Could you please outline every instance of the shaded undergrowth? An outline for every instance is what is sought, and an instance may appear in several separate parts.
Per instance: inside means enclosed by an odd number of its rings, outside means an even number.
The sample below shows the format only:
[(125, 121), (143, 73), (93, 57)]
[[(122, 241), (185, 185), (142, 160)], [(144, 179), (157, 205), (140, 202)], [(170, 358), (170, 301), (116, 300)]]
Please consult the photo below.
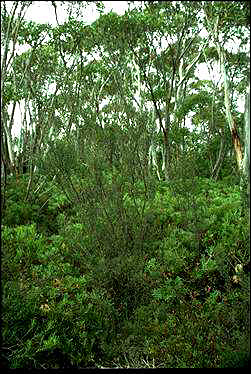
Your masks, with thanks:
[(169, 186), (160, 182), (150, 202), (139, 212), (144, 200), (139, 188), (137, 205), (133, 196), (123, 190), (123, 200), (115, 206), (111, 197), (104, 210), (96, 205), (95, 219), (91, 218), (94, 211), (84, 205), (74, 206), (55, 188), (47, 197), (45, 193), (36, 204), (25, 205), (21, 202), (25, 187), (10, 185), (7, 195), (7, 205), (2, 222), (2, 260), (3, 354), (6, 367), (15, 368), (154, 367), (211, 367), (247, 367), (250, 358), (249, 333), (249, 279), (249, 227), (247, 217), (242, 213), (238, 186), (197, 178), (191, 189), (178, 183)]

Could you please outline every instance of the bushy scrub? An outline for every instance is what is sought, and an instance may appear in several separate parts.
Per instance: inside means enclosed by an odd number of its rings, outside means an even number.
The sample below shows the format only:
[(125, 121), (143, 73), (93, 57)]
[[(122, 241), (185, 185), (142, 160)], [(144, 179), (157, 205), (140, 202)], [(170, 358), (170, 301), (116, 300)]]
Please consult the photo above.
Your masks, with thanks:
[[(107, 352), (112, 334), (114, 315), (113, 306), (104, 296), (102, 292), (96, 291), (87, 291), (88, 280), (84, 277), (66, 277), (60, 279), (51, 277), (50, 281), (43, 282), (39, 279), (26, 287), (25, 294), (21, 292), (20, 288), (14, 289), (12, 284), (5, 284), (3, 296), (3, 318), (4, 326), (3, 337), (5, 346), (11, 346), (11, 367), (17, 367), (55, 367), (64, 367), (64, 365), (83, 367), (94, 364), (103, 356), (103, 352)], [(49, 353), (54, 357), (51, 363), (47, 360)], [(66, 359), (60, 361), (57, 357), (58, 353)]]
[(41, 236), (37, 234), (35, 224), (24, 226), (19, 226), (15, 228), (11, 228), (4, 226), (2, 230), (2, 236), (1, 240), (2, 246), (2, 269), (3, 279), (9, 280), (10, 279), (17, 279), (22, 274), (29, 272), (33, 264), (37, 261), (42, 261), (43, 257), (44, 240)]
[(106, 190), (107, 199), (90, 199), (88, 205), (82, 201), (76, 212), (62, 208), (67, 203), (56, 188), (54, 197), (49, 199), (45, 212), (57, 214), (58, 232), (48, 236), (48, 230), (38, 234), (36, 224), (13, 227), (4, 226), (2, 232), (3, 321), (4, 356), (11, 368), (116, 367), (211, 367), (242, 367), (247, 364), (249, 349), (249, 305), (250, 279), (248, 271), (249, 253), (249, 230), (246, 216), (241, 212), (238, 188), (198, 178), (189, 194), (180, 180), (176, 187), (161, 182), (149, 199), (144, 202), (144, 185), (134, 183), (134, 193), (130, 192), (131, 184), (120, 178), (106, 175), (103, 186)]
[(13, 368), (26, 367), (34, 367), (39, 368), (73, 366), (84, 367), (98, 361), (103, 354), (108, 355), (116, 313), (112, 303), (109, 299), (105, 290), (101, 288), (92, 288), (89, 276), (81, 275), (70, 263), (64, 262), (58, 246), (63, 243), (56, 237), (49, 246), (44, 243), (42, 238), (37, 236), (34, 226), (20, 227), (13, 229), (4, 229), (2, 243), (6, 249), (3, 255), (3, 335), (4, 347), (6, 347), (5, 356)]
[[(199, 368), (230, 367), (235, 364), (239, 367), (245, 367), (248, 362), (249, 352), (248, 333), (249, 329), (248, 316), (248, 304), (247, 290), (230, 291), (221, 292), (216, 289), (206, 288), (203, 301), (189, 283), (179, 277), (170, 277), (162, 286), (154, 290), (152, 294), (152, 301), (137, 308), (132, 319), (124, 323), (119, 339), (117, 348), (121, 353), (120, 366), (125, 365), (126, 359), (132, 362), (136, 360), (138, 364), (154, 358), (156, 367), (174, 367)], [(136, 345), (138, 349), (136, 354)], [(151, 269), (153, 264), (152, 260)]]
[(92, 274), (93, 283), (99, 287), (102, 285), (107, 289), (113, 300), (118, 310), (124, 317), (129, 318), (137, 306), (148, 299), (150, 295), (149, 290), (149, 285), (145, 282), (143, 278), (144, 258), (132, 255), (128, 256), (122, 255), (111, 259), (105, 258), (101, 259), (93, 269)]
[(39, 206), (35, 201), (31, 204), (27, 201), (25, 201), (27, 185), (28, 183), (27, 177), (28, 176), (24, 175), (17, 180), (15, 177), (8, 177), (8, 187), (6, 191), (6, 201), (5, 208), (2, 213), (2, 223), (7, 226), (12, 226), (30, 224), (38, 219), (39, 213)]
[(27, 185), (28, 184), (27, 175), (23, 175), (17, 180), (13, 176), (8, 178), (8, 186), (6, 194), (7, 203), (2, 215), (2, 223), (7, 226), (13, 227), (35, 223), (40, 232), (47, 234), (57, 233), (61, 223), (59, 216), (63, 214), (67, 211), (68, 215), (74, 215), (74, 211), (71, 206), (70, 202), (65, 193), (59, 191), (59, 189), (50, 181), (40, 182), (30, 196), (28, 201), (26, 199)]
[(181, 229), (173, 229), (170, 233), (161, 243), (159, 247), (159, 251), (162, 262), (166, 268), (170, 272), (174, 272), (178, 273), (182, 271), (187, 271), (196, 255), (195, 247), (196, 249), (194, 234), (188, 231), (185, 231)]

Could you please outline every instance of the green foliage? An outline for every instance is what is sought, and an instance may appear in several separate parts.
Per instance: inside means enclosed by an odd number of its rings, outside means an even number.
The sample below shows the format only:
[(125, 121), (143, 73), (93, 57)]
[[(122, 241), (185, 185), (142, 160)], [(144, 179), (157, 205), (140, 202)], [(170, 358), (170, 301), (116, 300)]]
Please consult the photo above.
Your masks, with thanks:
[[(4, 306), (3, 331), (3, 337), (6, 344), (16, 345), (16, 338), (20, 341), (11, 354), (11, 367), (44, 367), (42, 362), (46, 359), (45, 366), (58, 367), (66, 362), (60, 363), (60, 357), (67, 356), (67, 361), (70, 366), (88, 365), (92, 364), (94, 357), (98, 357), (109, 342), (114, 315), (114, 310), (112, 304), (107, 298), (105, 290), (90, 288), (90, 277), (78, 274), (70, 263), (62, 262), (63, 258), (59, 249), (60, 243), (55, 237), (50, 246), (46, 245), (44, 239), (36, 234), (35, 225), (21, 226), (14, 229), (4, 228), (2, 240), (4, 251), (3, 255), (2, 270), (4, 275), (3, 284), (3, 302)], [(60, 352), (59, 357), (50, 364), (49, 356), (54, 352), (56, 357), (56, 351)]]
[(44, 190), (38, 195), (34, 195), (31, 202), (25, 200), (28, 180), (28, 175), (23, 175), (17, 180), (13, 177), (8, 178), (8, 185), (6, 196), (8, 203), (5, 208), (3, 214), (3, 224), (7, 226), (14, 227), (18, 225), (26, 225), (34, 222), (41, 232), (57, 233), (60, 220), (62, 221), (65, 210), (70, 214), (74, 214), (69, 202), (69, 200), (66, 195), (61, 192), (49, 181), (44, 186)]
[[(34, 173), (20, 177), (8, 176), (3, 189), (7, 200), (2, 222), (2, 285), (3, 357), (7, 368), (34, 368), (139, 367), (194, 368), (246, 367), (250, 353), (249, 349), (250, 239), (248, 214), (243, 207), (229, 133), (224, 134), (226, 123), (223, 111), (224, 95), (211, 81), (200, 80), (193, 76), (197, 66), (185, 70), (196, 57), (203, 38), (189, 38), (198, 33), (204, 9), (212, 23), (216, 12), (220, 17), (219, 29), (224, 37), (240, 35), (244, 46), (245, 40), (240, 24), (245, 25), (243, 5), (209, 4), (194, 2), (152, 2), (140, 5), (120, 16), (113, 12), (104, 14), (102, 2), (97, 4), (101, 17), (89, 26), (71, 16), (66, 22), (54, 28), (20, 20), (19, 43), (29, 43), (32, 49), (14, 57), (6, 76), (3, 97), (4, 105), (26, 97), (33, 132), (29, 135), (23, 128), (21, 139), (14, 143), (29, 161), (29, 167), (36, 166)], [(167, 127), (169, 115), (174, 117), (167, 132), (169, 143), (169, 178), (162, 172), (163, 181), (157, 181), (149, 164), (149, 145), (163, 145), (163, 130), (154, 137), (157, 118)], [(237, 63), (238, 80), (243, 78), (247, 64), (245, 55), (226, 53), (228, 70)], [(217, 182), (210, 178), (219, 154), (223, 134), (225, 138), (224, 155)], [(215, 47), (209, 47), (198, 61), (215, 61)], [(182, 123), (192, 111), (195, 130), (191, 132)], [(3, 11), (3, 33), (7, 32), (9, 16)], [(242, 129), (243, 121), (233, 102), (238, 127)], [(232, 89), (241, 93), (245, 84), (232, 82)], [(9, 153), (8, 138), (3, 139), (4, 155)], [(231, 14), (230, 9), (242, 12), (239, 21)], [(51, 94), (50, 84), (56, 84), (56, 94)], [(160, 167), (163, 160), (159, 157), (157, 161)], [(182, 74), (186, 79), (179, 85)], [(30, 187), (29, 199), (25, 198)]]
[[(151, 231), (140, 251), (138, 245), (129, 250), (131, 244), (128, 236), (127, 247), (119, 247), (120, 251), (108, 251), (108, 242), (100, 241), (99, 236), (105, 234), (103, 227), (107, 228), (105, 219), (96, 220), (91, 236), (88, 224), (79, 222), (80, 215), (70, 215), (70, 211), (64, 213), (59, 235), (45, 236), (37, 233), (35, 224), (12, 228), (5, 225), (2, 230), (3, 322), (4, 357), (10, 368), (52, 368), (97, 366), (124, 367), (216, 367), (245, 366), (248, 359), (248, 342), (249, 274), (242, 270), (249, 260), (248, 240), (249, 234), (246, 217), (241, 214), (240, 194), (238, 188), (222, 182), (216, 182), (206, 179), (197, 179), (192, 191), (189, 181), (177, 181), (171, 187), (160, 182), (154, 199), (144, 213), (144, 225)], [(66, 201), (55, 189), (48, 204), (48, 211), (56, 209)], [(133, 194), (129, 200), (127, 194), (128, 213), (133, 205)], [(138, 183), (139, 192), (144, 190), (143, 184)], [(141, 201), (144, 197), (139, 193), (137, 198)], [(185, 204), (184, 195), (191, 203)]]
[(168, 279), (164, 285), (160, 288), (156, 289), (153, 291), (153, 295), (154, 299), (158, 301), (162, 300), (168, 303), (173, 303), (173, 302), (181, 297), (181, 295), (185, 294), (187, 290), (184, 287), (182, 279), (178, 276), (174, 279)]
[(27, 183), (27, 178), (28, 177), (24, 176), (18, 180), (17, 182), (15, 178), (8, 178), (8, 187), (6, 197), (8, 199), (8, 203), (3, 213), (3, 224), (8, 226), (23, 225), (31, 223), (38, 220), (38, 215), (39, 205), (35, 203), (31, 204), (27, 204), (25, 200), (26, 191)]
[(6, 226), (3, 227), (2, 234), (3, 253), (2, 270), (4, 275), (4, 279), (8, 279), (15, 278), (19, 277), (21, 272), (30, 268), (32, 261), (37, 258), (37, 256), (43, 245), (43, 239), (37, 236), (34, 224), (27, 226), (19, 226), (15, 228), (10, 228)]

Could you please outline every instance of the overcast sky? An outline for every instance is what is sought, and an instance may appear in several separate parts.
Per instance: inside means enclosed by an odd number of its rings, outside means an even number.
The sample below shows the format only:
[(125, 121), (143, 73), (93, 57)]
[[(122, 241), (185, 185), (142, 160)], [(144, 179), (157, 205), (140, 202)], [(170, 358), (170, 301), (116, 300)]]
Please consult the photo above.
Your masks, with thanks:
[[(58, 25), (57, 24), (55, 16), (54, 8), (51, 1), (33, 1), (33, 2), (28, 9), (24, 18), (27, 20), (31, 20), (38, 23), (45, 23), (47, 22), (54, 26)], [(103, 1), (105, 8), (104, 13), (108, 13), (112, 10), (121, 16), (128, 8), (127, 1)], [(86, 23), (90, 24), (98, 18), (99, 14), (96, 10), (96, 6), (94, 2), (93, 4), (86, 4), (86, 6), (83, 10), (83, 19)], [(59, 23), (63, 23), (67, 17), (66, 4), (64, 7), (60, 4), (58, 8), (58, 17)], [(9, 9), (10, 11), (13, 1), (7, 1), (6, 3), (8, 11)]]

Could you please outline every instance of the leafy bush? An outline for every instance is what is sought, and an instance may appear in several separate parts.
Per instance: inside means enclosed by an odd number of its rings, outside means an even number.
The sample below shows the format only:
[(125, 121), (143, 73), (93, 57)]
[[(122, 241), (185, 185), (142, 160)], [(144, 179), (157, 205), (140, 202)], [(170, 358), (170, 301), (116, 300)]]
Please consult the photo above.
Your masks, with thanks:
[(37, 232), (36, 223), (14, 227), (2, 226), (3, 319), (3, 353), (9, 367), (16, 368), (112, 367), (229, 367), (233, 365), (244, 367), (247, 363), (249, 352), (249, 310), (250, 276), (246, 270), (249, 259), (249, 230), (247, 218), (241, 211), (240, 196), (237, 187), (198, 178), (191, 192), (179, 180), (174, 187), (161, 182), (153, 195), (144, 203), (144, 185), (140, 184), (134, 187), (139, 196), (134, 198), (126, 181), (120, 193), (112, 195), (112, 186), (106, 186), (109, 200), (83, 203), (78, 206), (78, 212), (74, 212), (58, 189), (53, 189), (52, 196), (44, 196), (46, 203), (43, 209), (45, 227), (51, 214), (57, 217), (58, 231), (49, 236), (49, 231)]
[(38, 235), (35, 228), (35, 224), (25, 226), (19, 226), (15, 228), (11, 228), (4, 226), (2, 230), (2, 265), (3, 279), (7, 280), (20, 277), (20, 273), (29, 272), (33, 263), (34, 263), (43, 257), (44, 241), (42, 237)]
[[(4, 354), (10, 360), (10, 366), (14, 368), (25, 367), (59, 367), (66, 365), (75, 366), (84, 366), (91, 365), (98, 360), (100, 356), (109, 351), (108, 346), (112, 337), (111, 333), (116, 315), (112, 302), (106, 297), (106, 291), (99, 289), (92, 289), (90, 282), (90, 277), (81, 275), (70, 263), (62, 262), (62, 257), (59, 248), (55, 246), (61, 244), (59, 238), (55, 237), (50, 246), (45, 245), (42, 238), (37, 236), (34, 225), (26, 227), (24, 226), (13, 229), (5, 228), (3, 232), (3, 240), (5, 251), (3, 255), (3, 270), (4, 274), (3, 287), (3, 339), (5, 347), (12, 347)], [(51, 363), (50, 355), (54, 356)]]

